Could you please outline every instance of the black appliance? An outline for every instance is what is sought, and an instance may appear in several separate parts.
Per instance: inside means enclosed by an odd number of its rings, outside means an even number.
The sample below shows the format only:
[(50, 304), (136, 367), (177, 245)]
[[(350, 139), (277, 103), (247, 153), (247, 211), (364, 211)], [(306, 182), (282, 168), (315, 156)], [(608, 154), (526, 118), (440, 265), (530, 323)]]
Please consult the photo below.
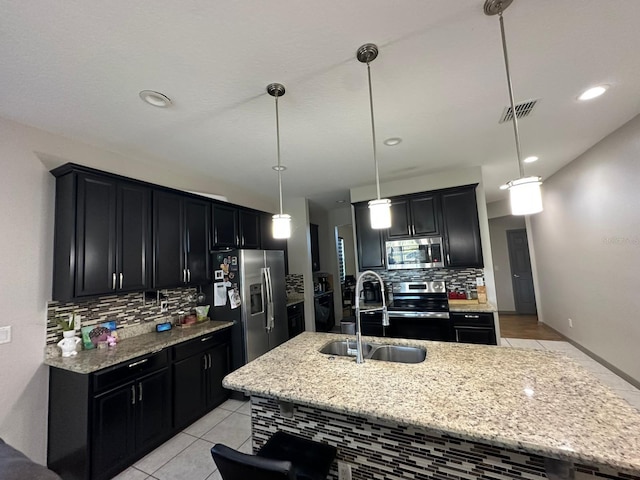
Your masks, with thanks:
[(453, 334), (451, 326), (447, 293), (445, 282), (398, 282), (393, 284), (391, 291), (393, 298), (388, 307), (389, 322), (390, 326), (386, 328), (386, 336), (398, 338), (407, 338), (424, 340), (453, 341)]
[(382, 303), (381, 290), (378, 281), (363, 281), (363, 289), (362, 291), (364, 296), (363, 301), (365, 303)]

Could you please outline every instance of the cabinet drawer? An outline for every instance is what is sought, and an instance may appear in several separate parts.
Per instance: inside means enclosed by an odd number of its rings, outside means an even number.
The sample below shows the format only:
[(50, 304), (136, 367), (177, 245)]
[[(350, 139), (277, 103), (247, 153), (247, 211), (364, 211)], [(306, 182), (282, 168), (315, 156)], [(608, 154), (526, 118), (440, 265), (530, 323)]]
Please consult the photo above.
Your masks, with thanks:
[(287, 311), (288, 315), (293, 315), (303, 311), (304, 309), (304, 303), (300, 302), (292, 305), (287, 306)]
[(228, 329), (223, 331), (210, 333), (189, 341), (187, 341), (173, 347), (173, 361), (179, 361), (189, 357), (200, 353), (217, 344), (230, 341)]
[(98, 393), (111, 387), (123, 384), (132, 379), (139, 376), (156, 371), (166, 366), (168, 362), (168, 350), (162, 350), (162, 351), (135, 358), (125, 363), (110, 367), (93, 374), (93, 385), (94, 393)]
[(454, 325), (484, 326), (494, 326), (494, 317), (492, 313), (480, 312), (462, 312), (460, 313), (450, 313), (450, 317)]

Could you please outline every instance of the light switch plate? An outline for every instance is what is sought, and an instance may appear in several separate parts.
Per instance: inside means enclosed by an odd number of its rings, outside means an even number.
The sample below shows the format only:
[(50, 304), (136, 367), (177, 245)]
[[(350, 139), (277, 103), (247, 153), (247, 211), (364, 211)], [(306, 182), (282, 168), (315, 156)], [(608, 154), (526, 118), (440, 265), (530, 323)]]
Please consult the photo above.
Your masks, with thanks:
[(11, 326), (3, 326), (5, 327), (0, 327), (0, 344), (10, 343), (11, 341)]

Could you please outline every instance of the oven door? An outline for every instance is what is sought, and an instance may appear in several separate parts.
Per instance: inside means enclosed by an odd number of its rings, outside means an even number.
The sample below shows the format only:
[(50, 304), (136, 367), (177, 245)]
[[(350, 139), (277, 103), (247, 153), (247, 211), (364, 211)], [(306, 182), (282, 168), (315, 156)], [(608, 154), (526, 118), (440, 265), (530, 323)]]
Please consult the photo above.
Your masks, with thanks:
[(444, 341), (453, 341), (453, 334), (448, 312), (407, 312), (389, 311), (389, 321), (390, 325), (387, 329), (387, 336), (397, 338), (403, 338), (423, 340)]

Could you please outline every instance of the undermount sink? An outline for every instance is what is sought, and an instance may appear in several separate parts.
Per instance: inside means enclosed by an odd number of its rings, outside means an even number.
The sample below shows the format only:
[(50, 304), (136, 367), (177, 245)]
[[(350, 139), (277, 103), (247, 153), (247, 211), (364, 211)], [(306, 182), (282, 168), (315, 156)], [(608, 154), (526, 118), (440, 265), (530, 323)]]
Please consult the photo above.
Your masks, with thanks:
[[(367, 359), (403, 363), (420, 363), (425, 361), (427, 353), (425, 348), (418, 347), (395, 345), (388, 345), (363, 342), (362, 345), (364, 358)], [(320, 353), (336, 356), (356, 356), (355, 350), (355, 341), (349, 341), (343, 340), (329, 343), (320, 349)]]

